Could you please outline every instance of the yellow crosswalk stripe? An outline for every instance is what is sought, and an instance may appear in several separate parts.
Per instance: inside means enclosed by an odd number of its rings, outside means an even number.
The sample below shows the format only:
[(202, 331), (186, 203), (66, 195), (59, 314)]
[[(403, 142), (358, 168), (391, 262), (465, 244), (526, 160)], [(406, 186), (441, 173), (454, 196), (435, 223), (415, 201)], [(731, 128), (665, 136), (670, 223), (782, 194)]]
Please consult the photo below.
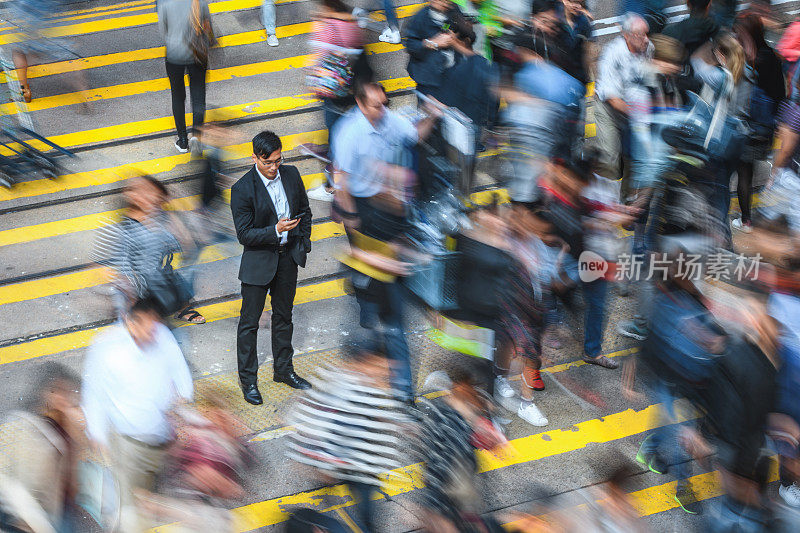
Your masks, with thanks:
[[(11, 200), (61, 192), (74, 189), (118, 183), (138, 174), (155, 174), (172, 171), (180, 165), (191, 161), (191, 154), (178, 154), (103, 169), (78, 172), (61, 176), (55, 180), (41, 179), (28, 181), (15, 184), (13, 188), (0, 190), (0, 202)], [(281, 137), (284, 151), (295, 149), (299, 144), (309, 142), (324, 145), (327, 141), (327, 130), (316, 130)], [(225, 147), (225, 161), (247, 158), (252, 152), (251, 142)]]
[[(173, 116), (165, 116), (157, 118), (137, 121), (51, 136), (47, 139), (63, 148), (68, 148), (116, 140), (128, 137), (142, 136), (175, 129)], [(222, 107), (208, 110), (206, 114), (206, 122), (211, 123), (227, 121), (255, 115), (283, 112), (300, 109), (321, 102), (310, 93), (291, 96), (271, 98), (258, 101)], [(408, 76), (380, 81), (388, 92), (412, 88), (416, 85)], [(400, 45), (381, 44), (373, 47), (378, 54), (398, 50)], [(39, 140), (31, 140), (30, 145), (45, 152), (50, 147)], [(188, 127), (192, 124), (192, 113), (186, 113), (185, 117)], [(312, 56), (297, 56), (310, 59)], [(273, 67), (263, 64), (265, 69)], [(276, 68), (272, 72), (284, 69)]]
[[(518, 464), (527, 463), (583, 449), (588, 446), (607, 443), (655, 429), (661, 425), (657, 416), (660, 405), (652, 405), (640, 411), (630, 409), (600, 418), (579, 423), (566, 429), (556, 429), (511, 440), (508, 454), (496, 456), (484, 451), (478, 452), (480, 472), (492, 471)], [(320, 512), (327, 512), (352, 506), (354, 502), (345, 485), (336, 485), (250, 504), (232, 510), (234, 521), (233, 531), (244, 532), (282, 523), (286, 520), (294, 506), (311, 507)], [(393, 471), (384, 477), (383, 492), (390, 497), (411, 492), (423, 486), (423, 463), (416, 463)], [(176, 523), (152, 528), (151, 533), (168, 533), (180, 530)]]
[(135, 6), (151, 5), (155, 7), (155, 2), (152, 0), (136, 0), (134, 1), (126, 2), (115, 4), (84, 9), (64, 11), (56, 14), (50, 18), (58, 18), (91, 13), (101, 12), (106, 10), (123, 8)]
[[(145, 80), (37, 98), (27, 105), (28, 111), (33, 112), (65, 106), (137, 95), (169, 89), (169, 80), (165, 77), (149, 80)], [(210, 83), (271, 73), (308, 66), (313, 54), (307, 54), (292, 57), (208, 70), (206, 76), (206, 84)], [(120, 63), (125, 61), (125, 57), (133, 54), (139, 59), (152, 59), (163, 57), (164, 51), (163, 46), (130, 53), (126, 52), (69, 61), (30, 69), (30, 77), (35, 77)], [(264, 31), (258, 30), (220, 38), (220, 46), (234, 46), (265, 40)], [(279, 38), (310, 33), (312, 26), (310, 22), (277, 27), (277, 34)], [(402, 50), (403, 46), (384, 43), (377, 43), (368, 47), (369, 53), (387, 53)], [(18, 111), (15, 103), (7, 103), (0, 106), (0, 111), (6, 114), (14, 114)], [(398, 9), (398, 17), (402, 18), (419, 8), (420, 4)]]
[[(165, 54), (164, 46), (107, 54), (31, 66), (28, 70), (28, 78), (34, 78), (85, 70), (123, 63), (163, 58)], [(254, 30), (219, 37), (218, 47), (223, 48), (264, 42), (266, 38), (263, 30)], [(276, 29), (278, 38), (300, 35), (311, 31), (311, 23), (300, 23), (295, 25), (280, 26)], [(404, 18), (412, 15), (424, 4), (412, 4), (398, 8), (398, 18)], [(366, 50), (370, 53), (377, 53), (368, 46)], [(4, 79), (2, 73), (0, 73), (0, 79)], [(403, 48), (396, 44), (397, 49)]]
[[(89, 346), (96, 335), (107, 329), (107, 326), (93, 329), (78, 331), (34, 340), (10, 346), (0, 347), (0, 365), (28, 360), (36, 358), (60, 353)], [(340, 297), (345, 295), (342, 278), (330, 281), (298, 287), (295, 299), (295, 305)], [(238, 317), (241, 305), (241, 299), (228, 301), (199, 307), (197, 309), (209, 322)], [(178, 327), (186, 326), (190, 324), (182, 324)]]
[[(170, 155), (149, 160), (102, 169), (78, 172), (60, 176), (55, 180), (41, 179), (22, 182), (9, 189), (0, 189), (0, 202), (61, 192), (69, 190), (121, 182), (140, 173), (156, 174), (174, 170), (178, 165), (187, 163), (192, 159), (189, 154)], [(283, 142), (284, 150), (288, 152), (303, 143), (327, 144), (327, 130), (315, 130), (281, 137)], [(250, 156), (251, 151), (250, 142), (226, 147), (225, 161), (240, 159)], [(586, 124), (586, 137), (595, 136), (594, 124)]]
[[(122, 213), (124, 209), (118, 209), (98, 213), (94, 213), (71, 218), (53, 221), (0, 231), (0, 246), (12, 245), (85, 231), (94, 230), (110, 220), (116, 220)], [(199, 194), (170, 200), (165, 207), (169, 210), (185, 210), (194, 209), (200, 199)], [(323, 179), (320, 174), (319, 179)]]
[[(81, 23), (60, 25), (45, 29), (42, 33), (47, 37), (67, 37), (120, 29), (130, 28), (157, 23), (158, 19), (157, 13), (153, 12)], [(212, 15), (220, 13), (251, 9), (260, 6), (262, 2), (258, 0), (227, 0), (209, 4), (209, 10)], [(0, 45), (11, 44), (23, 40), (24, 36), (18, 32), (9, 34), (0, 35)], [(299, 1), (300, 0), (275, 0), (276, 4)]]
[[(12, 362), (16, 362), (54, 354), (82, 347), (88, 346), (96, 332), (104, 328), (86, 330), (38, 339), (0, 348), (0, 365)], [(303, 303), (342, 296), (345, 294), (341, 279), (298, 288), (295, 303)], [(208, 322), (229, 318), (233, 318), (238, 316), (240, 300), (208, 305), (197, 309), (206, 317)], [(477, 192), (471, 196), (474, 203), (487, 203), (495, 196), (499, 196), (502, 200), (507, 198), (507, 192), (504, 190)], [(321, 233), (338, 231), (331, 222)]]
[[(102, 267), (96, 267), (76, 272), (2, 286), (0, 286), (0, 305), (26, 301), (83, 289), (99, 286), (109, 281), (108, 270)], [(339, 224), (332, 222), (327, 222), (312, 225), (311, 241), (318, 241), (339, 236), (344, 234), (343, 227)], [(225, 251), (225, 247), (220, 245), (213, 245), (205, 248), (198, 257), (197, 264), (206, 264), (234, 257), (235, 256)], [(180, 260), (174, 266), (181, 267)]]

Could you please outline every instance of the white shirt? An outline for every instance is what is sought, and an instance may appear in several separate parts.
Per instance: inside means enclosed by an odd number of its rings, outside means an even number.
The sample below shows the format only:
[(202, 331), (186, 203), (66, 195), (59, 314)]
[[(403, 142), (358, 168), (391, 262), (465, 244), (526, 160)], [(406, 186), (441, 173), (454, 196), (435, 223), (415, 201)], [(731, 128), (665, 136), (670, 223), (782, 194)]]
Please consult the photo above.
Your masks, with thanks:
[(654, 45), (650, 42), (644, 54), (635, 54), (630, 51), (624, 37), (620, 36), (605, 45), (598, 61), (598, 71), (595, 86), (595, 91), (598, 98), (603, 101), (618, 97), (627, 103), (631, 95), (631, 91), (638, 91), (643, 86), (646, 73), (646, 64), (652, 59), (654, 51)]
[(158, 323), (153, 343), (144, 349), (137, 345), (124, 325), (117, 323), (96, 338), (87, 355), (82, 391), (82, 406), (85, 414), (88, 434), (93, 440), (105, 445), (112, 431), (151, 445), (163, 444), (173, 437), (167, 414), (180, 398), (191, 401), (193, 397), (193, 385), (191, 373), (175, 338), (166, 326)]
[[(291, 215), (288, 202), (279, 171), (274, 179), (271, 180), (266, 177), (255, 167), (256, 171), (268, 192), (275, 208), (278, 219), (285, 218), (289, 219)], [(282, 232), (278, 232), (276, 225), (276, 232), (280, 240), (280, 244), (285, 244), (288, 240), (288, 231)]]

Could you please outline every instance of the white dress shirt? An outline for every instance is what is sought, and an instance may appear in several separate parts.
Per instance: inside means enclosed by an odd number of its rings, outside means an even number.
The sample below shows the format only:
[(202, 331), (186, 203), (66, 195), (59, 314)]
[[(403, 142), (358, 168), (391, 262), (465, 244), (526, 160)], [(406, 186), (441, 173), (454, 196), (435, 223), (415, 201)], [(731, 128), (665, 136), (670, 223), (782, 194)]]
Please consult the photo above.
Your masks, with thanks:
[(88, 435), (97, 442), (107, 445), (111, 431), (151, 445), (160, 445), (172, 439), (172, 433), (167, 414), (181, 398), (191, 402), (193, 398), (193, 383), (191, 373), (175, 338), (166, 326), (158, 323), (153, 343), (144, 349), (137, 345), (124, 325), (117, 323), (97, 337), (87, 355), (82, 392), (82, 406), (85, 414)]
[[(269, 194), (275, 208), (278, 219), (284, 218), (288, 219), (291, 215), (288, 202), (279, 171), (274, 179), (271, 180), (261, 174), (256, 165), (255, 169), (261, 179)], [(282, 232), (278, 232), (276, 225), (276, 232), (280, 240), (280, 244), (285, 244), (288, 240), (288, 231)]]

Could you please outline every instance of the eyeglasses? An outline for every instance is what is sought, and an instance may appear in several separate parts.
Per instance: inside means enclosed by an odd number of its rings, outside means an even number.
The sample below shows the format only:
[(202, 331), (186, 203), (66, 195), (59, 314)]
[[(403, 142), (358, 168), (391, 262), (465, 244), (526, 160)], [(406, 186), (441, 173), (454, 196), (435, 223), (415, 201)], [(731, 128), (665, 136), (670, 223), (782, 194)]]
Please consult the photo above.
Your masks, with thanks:
[(265, 166), (270, 167), (278, 167), (283, 164), (284, 160), (284, 158), (282, 157), (276, 160), (265, 160), (258, 157), (259, 162)]

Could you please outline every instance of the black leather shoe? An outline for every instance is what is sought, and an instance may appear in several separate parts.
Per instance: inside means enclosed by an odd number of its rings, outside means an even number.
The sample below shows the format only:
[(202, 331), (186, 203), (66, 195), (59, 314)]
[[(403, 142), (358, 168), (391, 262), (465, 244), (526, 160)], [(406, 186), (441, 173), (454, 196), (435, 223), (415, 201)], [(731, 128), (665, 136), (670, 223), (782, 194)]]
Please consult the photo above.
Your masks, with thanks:
[(286, 384), (293, 388), (300, 390), (306, 390), (311, 388), (311, 384), (307, 381), (298, 375), (294, 372), (291, 372), (287, 375), (274, 375), (273, 380), (277, 382)]
[(263, 401), (262, 397), (255, 383), (250, 385), (242, 386), (242, 389), (244, 400), (253, 405), (261, 405)]

